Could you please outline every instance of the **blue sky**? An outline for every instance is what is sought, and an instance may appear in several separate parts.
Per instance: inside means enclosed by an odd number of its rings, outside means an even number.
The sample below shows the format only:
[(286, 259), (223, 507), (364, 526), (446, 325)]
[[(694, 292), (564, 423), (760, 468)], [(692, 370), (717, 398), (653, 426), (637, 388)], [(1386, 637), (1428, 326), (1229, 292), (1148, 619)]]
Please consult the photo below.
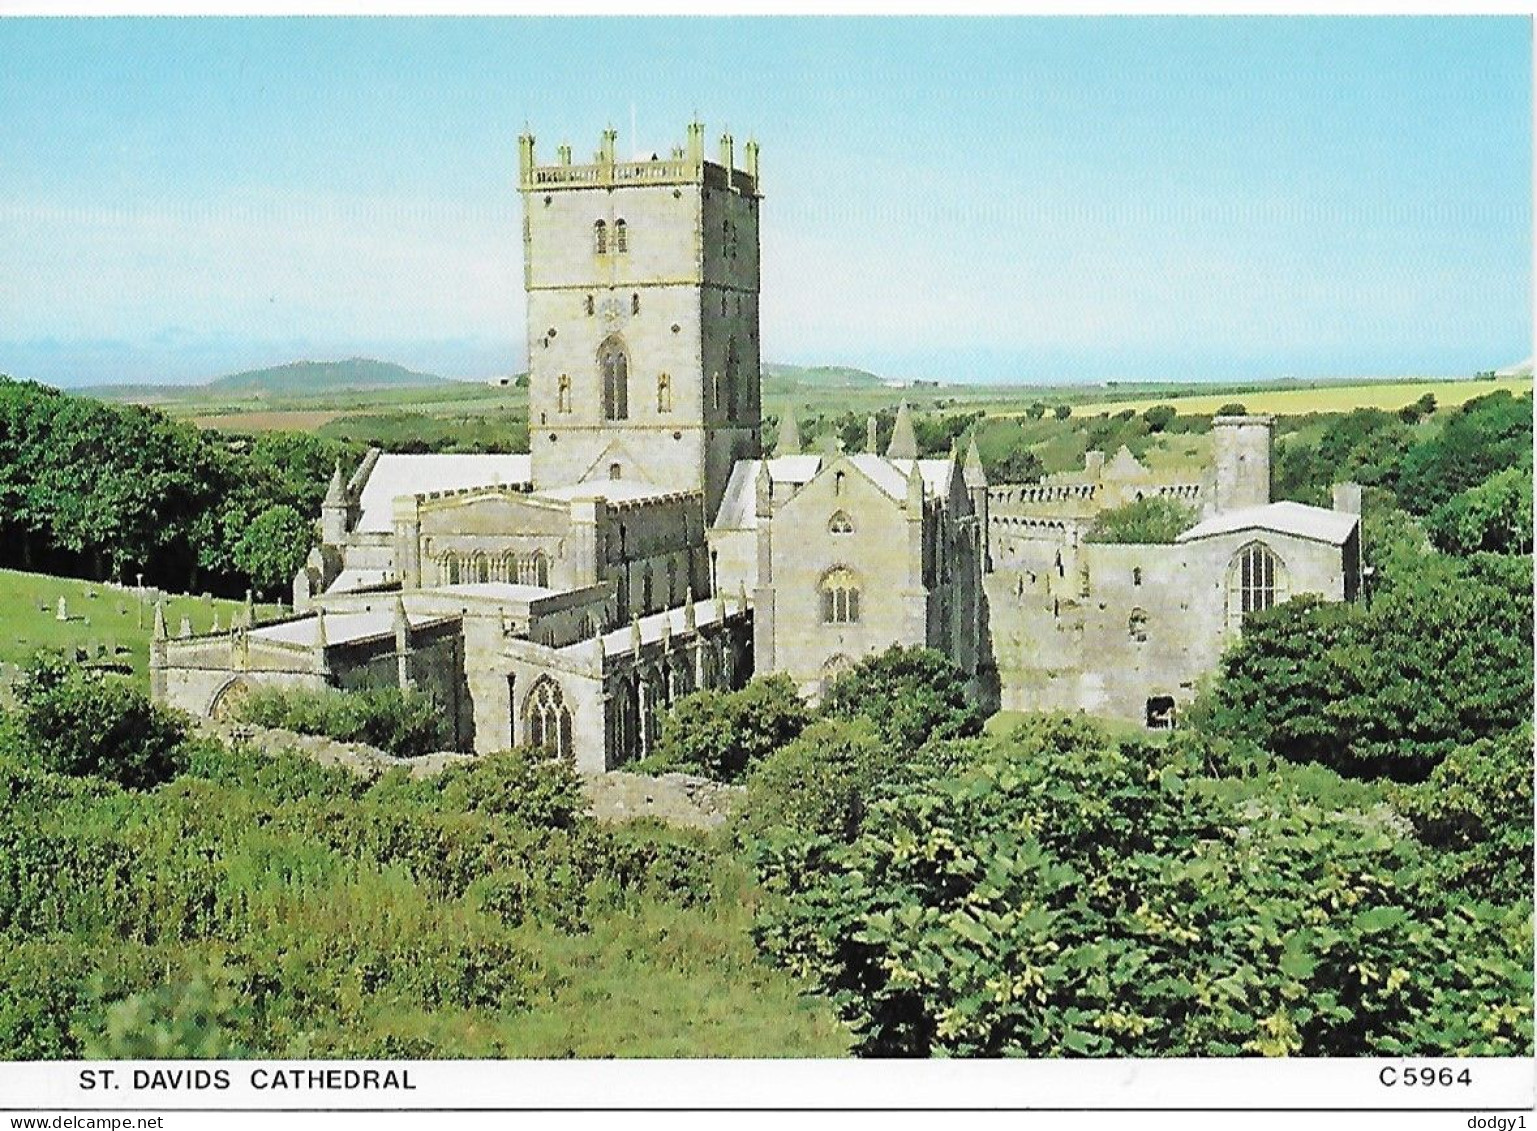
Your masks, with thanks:
[(1460, 374), (1517, 362), (1532, 352), (1531, 28), (1527, 18), (1118, 18), (912, 19), (0, 20), (0, 371), (54, 383), (200, 379), (255, 365), (363, 354), (463, 378), (517, 371), (525, 365), (515, 138), (527, 121), (546, 159), (568, 140), (581, 160), (612, 121), (624, 151), (666, 152), (696, 109), (712, 142), (724, 126), (763, 145), (763, 341), (766, 360), (863, 365), (885, 375), (958, 380), (1222, 379), (1290, 375)]

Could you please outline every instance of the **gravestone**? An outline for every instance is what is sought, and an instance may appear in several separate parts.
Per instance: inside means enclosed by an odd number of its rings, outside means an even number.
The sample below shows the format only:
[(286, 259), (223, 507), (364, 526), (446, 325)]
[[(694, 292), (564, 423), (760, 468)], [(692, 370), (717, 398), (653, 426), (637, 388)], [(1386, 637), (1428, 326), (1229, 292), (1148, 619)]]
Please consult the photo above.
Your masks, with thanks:
[(66, 597), (60, 594), (57, 603), (56, 621), (65, 622), (69, 620)]
[(189, 616), (184, 615), (181, 619), (179, 630), (179, 636), (184, 639), (192, 637), (192, 628)]

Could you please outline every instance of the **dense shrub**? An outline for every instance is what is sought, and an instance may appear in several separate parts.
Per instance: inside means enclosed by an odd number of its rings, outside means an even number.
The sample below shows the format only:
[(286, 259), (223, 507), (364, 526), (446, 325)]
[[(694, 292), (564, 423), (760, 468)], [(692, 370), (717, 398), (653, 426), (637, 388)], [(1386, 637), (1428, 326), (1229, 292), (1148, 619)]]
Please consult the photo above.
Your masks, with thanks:
[(1532, 716), (1531, 559), (1480, 555), (1467, 563), (1431, 554), (1413, 573), (1399, 573), (1366, 609), (1303, 597), (1245, 618), (1243, 637), (1224, 657), (1207, 705), (1212, 731), (1292, 760), (1318, 760), (1350, 776), (1422, 781), (1453, 749), (1516, 727)]
[(150, 701), (128, 678), (76, 666), (54, 658), (40, 658), (15, 685), (17, 707), (0, 740), (12, 745), (21, 759), (62, 774), (102, 776), (130, 788), (146, 789), (173, 777), (187, 763), (186, 730), (182, 715)]
[(238, 704), (239, 720), (255, 725), (289, 730), (374, 746), (400, 757), (414, 757), (448, 748), (452, 738), (443, 712), (429, 695), (412, 690), (377, 688), (354, 691), (258, 688)]
[(834, 679), (823, 697), (822, 711), (825, 716), (847, 719), (863, 717), (871, 721), (882, 735), (902, 753), (915, 751), (926, 742), (978, 734), (987, 715), (970, 691), (965, 674), (951, 658), (931, 649), (894, 645), (884, 651), (862, 659)]
[(1465, 490), (1444, 502), (1431, 513), (1426, 524), (1430, 537), (1437, 547), (1448, 553), (1465, 555), (1481, 551), (1504, 554), (1530, 554), (1533, 546), (1533, 482), (1530, 462), (1523, 466), (1512, 467), (1496, 473), (1478, 485)]
[(706, 776), (721, 781), (735, 781), (764, 756), (798, 736), (812, 717), (788, 675), (778, 673), (751, 680), (744, 688), (733, 692), (708, 690), (692, 693), (677, 700), (663, 717), (661, 736), (655, 754), (633, 768), (641, 772), (656, 773), (675, 771)]
[(1099, 512), (1085, 537), (1089, 542), (1151, 544), (1158, 543), (1172, 543), (1178, 535), (1195, 524), (1197, 516), (1193, 509), (1178, 501), (1155, 496), (1138, 500)]
[(1205, 778), (1188, 745), (1119, 747), (1080, 723), (1022, 729), (965, 772), (913, 782), (876, 800), (850, 842), (787, 832), (758, 842), (758, 865), (767, 894), (757, 927), (761, 945), (789, 968), (811, 977), (837, 1004), (864, 1055), (1405, 1055), (1439, 1053), (1526, 1055), (1531, 1045), (1530, 909), (1445, 902), (1419, 848), (1396, 833), (1389, 816), (1336, 801), (1320, 804), (1278, 775), (1249, 783)]
[(854, 836), (871, 793), (896, 769), (902, 754), (869, 718), (861, 716), (847, 719), (829, 718), (813, 723), (798, 738), (762, 760), (747, 778), (748, 797), (740, 812), (741, 828), (751, 836), (781, 827), (807, 834), (844, 838)]

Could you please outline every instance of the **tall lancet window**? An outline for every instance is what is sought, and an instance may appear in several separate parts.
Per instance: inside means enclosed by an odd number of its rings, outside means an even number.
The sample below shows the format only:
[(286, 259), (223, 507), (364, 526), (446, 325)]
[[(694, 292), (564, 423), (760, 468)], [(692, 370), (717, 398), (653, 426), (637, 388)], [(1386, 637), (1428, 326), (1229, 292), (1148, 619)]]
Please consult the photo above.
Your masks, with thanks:
[(599, 348), (598, 359), (603, 389), (604, 417), (608, 420), (623, 420), (628, 418), (628, 359), (622, 342), (616, 335), (606, 339)]
[(601, 255), (607, 254), (608, 248), (608, 231), (606, 223), (602, 220), (597, 220), (594, 225), (594, 246), (596, 254)]
[(731, 338), (728, 342), (725, 370), (725, 379), (727, 403), (727, 418), (733, 420), (738, 418), (740, 387), (740, 362), (735, 339)]

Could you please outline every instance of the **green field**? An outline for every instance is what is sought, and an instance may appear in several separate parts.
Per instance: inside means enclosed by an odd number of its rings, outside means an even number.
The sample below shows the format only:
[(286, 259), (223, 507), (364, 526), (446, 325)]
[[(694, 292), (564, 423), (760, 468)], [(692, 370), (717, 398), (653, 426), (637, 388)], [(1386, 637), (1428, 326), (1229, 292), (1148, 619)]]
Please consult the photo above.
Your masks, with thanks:
[[(142, 600), (134, 589), (34, 573), (0, 569), (0, 663), (23, 664), (40, 650), (58, 650), (72, 656), (84, 651), (88, 658), (127, 666), (141, 686), (148, 688), (148, 645), (153, 625), (153, 595)], [(184, 616), (190, 619), (193, 632), (206, 632), (212, 627), (215, 613), (224, 627), (243, 607), (243, 602), (174, 594), (166, 602), (167, 629), (175, 635)], [(64, 596), (68, 621), (57, 620), (59, 596)], [(258, 606), (258, 616), (272, 616), (278, 610), (273, 606)]]

